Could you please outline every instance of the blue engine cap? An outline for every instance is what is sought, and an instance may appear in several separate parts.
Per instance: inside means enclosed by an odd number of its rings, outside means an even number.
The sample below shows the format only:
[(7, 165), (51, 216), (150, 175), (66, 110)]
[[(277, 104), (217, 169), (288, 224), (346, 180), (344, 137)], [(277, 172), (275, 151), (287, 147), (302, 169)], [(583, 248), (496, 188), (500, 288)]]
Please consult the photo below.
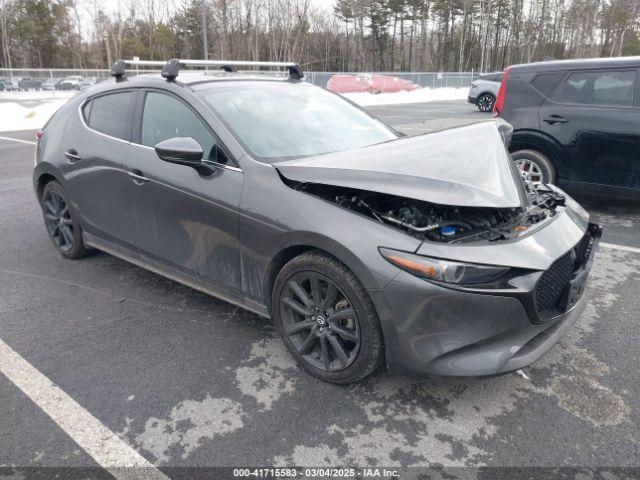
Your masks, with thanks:
[(440, 231), (443, 236), (452, 236), (456, 234), (456, 227), (452, 226), (445, 226), (441, 227)]

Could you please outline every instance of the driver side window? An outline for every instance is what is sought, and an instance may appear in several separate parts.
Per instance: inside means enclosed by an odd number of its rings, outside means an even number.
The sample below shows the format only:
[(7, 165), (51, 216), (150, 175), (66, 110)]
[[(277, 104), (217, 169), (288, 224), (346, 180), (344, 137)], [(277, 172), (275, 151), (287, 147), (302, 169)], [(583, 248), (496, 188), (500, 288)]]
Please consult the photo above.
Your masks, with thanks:
[(217, 143), (215, 138), (197, 115), (181, 101), (169, 95), (156, 92), (147, 92), (143, 111), (141, 135), (141, 144), (146, 146), (153, 147), (159, 142), (176, 137), (193, 137), (200, 145), (204, 153), (202, 159), (216, 162), (225, 163), (222, 159), (217, 158), (218, 154)]

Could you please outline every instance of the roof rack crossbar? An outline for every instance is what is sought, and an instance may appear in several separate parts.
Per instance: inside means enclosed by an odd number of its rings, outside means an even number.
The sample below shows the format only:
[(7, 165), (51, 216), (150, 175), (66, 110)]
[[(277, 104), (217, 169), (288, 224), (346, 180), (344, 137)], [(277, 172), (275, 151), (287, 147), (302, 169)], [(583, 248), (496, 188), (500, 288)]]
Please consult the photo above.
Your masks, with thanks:
[(182, 67), (215, 66), (227, 72), (236, 72), (238, 67), (268, 67), (283, 68), (287, 70), (290, 78), (297, 80), (304, 78), (304, 74), (300, 66), (293, 62), (240, 61), (214, 60), (171, 59), (167, 62), (161, 61), (137, 60), (117, 60), (114, 64), (110, 74), (118, 79), (124, 77), (126, 66), (161, 67), (162, 71), (161, 75), (168, 80), (175, 80), (179, 72)]
[(164, 67), (167, 62), (161, 61), (132, 60), (128, 60), (118, 59), (113, 65), (110, 74), (116, 78), (116, 80), (120, 80), (124, 78), (127, 66), (133, 66), (156, 67)]

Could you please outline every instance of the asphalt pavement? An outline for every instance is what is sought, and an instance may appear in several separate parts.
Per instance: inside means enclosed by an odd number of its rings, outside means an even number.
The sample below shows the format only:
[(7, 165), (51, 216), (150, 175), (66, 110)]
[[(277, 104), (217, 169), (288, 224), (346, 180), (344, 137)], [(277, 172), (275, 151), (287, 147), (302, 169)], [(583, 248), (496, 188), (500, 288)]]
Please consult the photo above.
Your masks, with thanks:
[[(606, 233), (597, 254), (588, 290), (591, 300), (581, 319), (546, 356), (522, 372), (482, 379), (414, 378), (380, 371), (355, 386), (335, 386), (318, 381), (298, 369), (285, 350), (269, 321), (99, 251), (80, 261), (65, 260), (55, 252), (47, 236), (31, 184), (34, 150), (32, 132), (0, 133), (0, 370), (12, 375), (0, 375), (0, 467), (21, 467), (6, 475), (21, 479), (30, 472), (22, 467), (95, 467), (91, 478), (109, 478), (119, 472), (99, 470), (99, 464), (124, 465), (132, 458), (152, 473), (175, 478), (169, 467), (271, 465), (326, 466), (431, 467), (428, 478), (484, 478), (475, 470), (441, 470), (445, 467), (574, 467), (603, 469), (596, 476), (588, 470), (568, 470), (568, 478), (638, 478), (639, 470), (619, 471), (613, 467), (640, 467), (640, 377), (638, 365), (640, 266), (640, 204), (601, 198), (581, 198)], [(391, 123), (411, 134), (487, 118), (462, 101), (371, 108)]]
[(491, 114), (481, 112), (474, 106), (464, 101), (436, 101), (423, 103), (407, 104), (379, 105), (367, 107), (369, 111), (378, 116), (408, 135), (412, 135), (445, 129), (491, 119)]

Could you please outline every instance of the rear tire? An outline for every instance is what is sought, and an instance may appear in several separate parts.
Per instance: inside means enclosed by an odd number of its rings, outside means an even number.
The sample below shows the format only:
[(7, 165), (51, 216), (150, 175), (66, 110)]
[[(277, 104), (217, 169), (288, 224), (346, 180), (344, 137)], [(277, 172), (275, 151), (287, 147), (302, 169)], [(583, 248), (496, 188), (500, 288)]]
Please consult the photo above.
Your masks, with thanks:
[(492, 112), (494, 107), (496, 98), (492, 94), (486, 93), (477, 98), (477, 108), (482, 112)]
[(45, 225), (50, 238), (56, 249), (62, 256), (68, 259), (77, 259), (86, 256), (87, 251), (82, 238), (82, 232), (79, 222), (78, 215), (69, 199), (67, 194), (60, 184), (56, 181), (50, 181), (43, 189), (40, 203), (42, 208)]
[(330, 255), (317, 251), (311, 251), (294, 258), (285, 265), (276, 278), (272, 292), (272, 311), (274, 323), (290, 353), (306, 372), (324, 381), (340, 384), (346, 384), (358, 381), (372, 373), (382, 362), (384, 356), (382, 334), (375, 306), (360, 281), (346, 266)]
[(512, 158), (519, 170), (529, 176), (532, 183), (537, 184), (541, 183), (545, 184), (549, 183), (554, 184), (557, 176), (555, 168), (552, 162), (543, 154), (540, 151), (524, 149), (511, 153)]

